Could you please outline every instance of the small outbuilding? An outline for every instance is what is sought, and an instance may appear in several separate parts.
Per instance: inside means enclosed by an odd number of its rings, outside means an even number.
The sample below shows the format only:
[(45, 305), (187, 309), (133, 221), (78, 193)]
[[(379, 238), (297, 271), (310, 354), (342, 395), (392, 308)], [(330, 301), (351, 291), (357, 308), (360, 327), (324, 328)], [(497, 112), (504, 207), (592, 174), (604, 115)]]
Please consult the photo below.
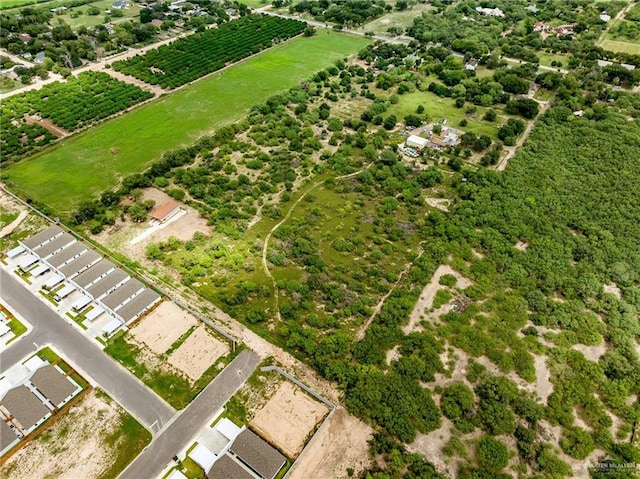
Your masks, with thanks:
[(429, 140), (415, 135), (411, 135), (406, 139), (405, 143), (407, 147), (415, 148), (419, 150), (421, 150), (425, 148), (428, 144)]
[(151, 218), (163, 224), (180, 211), (180, 205), (177, 201), (171, 200), (159, 206), (154, 208), (150, 214)]

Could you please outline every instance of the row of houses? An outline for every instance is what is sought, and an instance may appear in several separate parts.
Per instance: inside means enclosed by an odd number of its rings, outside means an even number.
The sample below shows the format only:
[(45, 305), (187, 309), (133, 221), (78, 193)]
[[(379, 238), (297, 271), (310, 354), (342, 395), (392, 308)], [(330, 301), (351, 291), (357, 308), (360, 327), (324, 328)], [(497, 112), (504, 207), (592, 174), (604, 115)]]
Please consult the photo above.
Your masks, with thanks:
[(200, 435), (198, 444), (190, 451), (189, 457), (204, 470), (207, 479), (273, 479), (286, 463), (286, 459), (282, 454), (245, 426), (239, 427), (227, 418), (223, 418), (212, 427)]
[(18, 269), (29, 274), (34, 278), (49, 272), (53, 273), (43, 285), (44, 290), (55, 291), (55, 300), (59, 302), (78, 290), (82, 294), (73, 304), (71, 308), (77, 314), (91, 303), (95, 303), (94, 308), (88, 312), (86, 317), (90, 322), (106, 312), (121, 324), (128, 324), (138, 318), (161, 300), (160, 295), (123, 271), (114, 264), (63, 230), (56, 224), (32, 237), (19, 242), (19, 246), (9, 251), (7, 256), (18, 260)]
[(550, 24), (543, 21), (539, 21), (533, 24), (533, 32), (540, 32), (553, 33), (557, 36), (565, 36), (575, 34), (574, 29), (577, 24), (576, 23), (564, 25), (556, 26)]
[(74, 397), (81, 392), (82, 388), (59, 368), (43, 360), (39, 356), (35, 356), (19, 366), (17, 371), (13, 371), (12, 378), (6, 376), (0, 379), (0, 453), (4, 453), (44, 422)]
[(442, 127), (439, 135), (435, 134), (432, 128), (427, 128), (423, 131), (427, 133), (427, 138), (413, 134), (407, 137), (405, 141), (405, 146), (409, 148), (414, 149), (419, 153), (423, 151), (426, 148), (438, 151), (444, 150), (448, 148), (457, 146), (460, 142), (460, 135), (463, 133), (453, 128), (446, 127)]

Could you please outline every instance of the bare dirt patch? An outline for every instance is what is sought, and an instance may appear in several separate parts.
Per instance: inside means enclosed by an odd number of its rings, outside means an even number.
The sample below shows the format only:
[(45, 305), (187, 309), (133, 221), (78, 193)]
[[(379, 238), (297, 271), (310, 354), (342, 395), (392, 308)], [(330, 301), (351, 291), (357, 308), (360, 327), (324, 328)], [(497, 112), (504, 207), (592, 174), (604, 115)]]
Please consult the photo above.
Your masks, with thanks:
[(190, 314), (180, 308), (174, 302), (164, 301), (149, 314), (142, 319), (130, 332), (135, 341), (141, 342), (148, 346), (150, 350), (157, 354), (164, 354), (189, 328), (198, 324), (197, 319)]
[(450, 274), (455, 276), (457, 280), (457, 287), (464, 289), (471, 285), (471, 281), (464, 277), (454, 270), (448, 265), (440, 265), (435, 272), (429, 283), (424, 288), (411, 314), (409, 323), (402, 328), (405, 335), (415, 330), (416, 326), (420, 323), (422, 315), (432, 307), (434, 299), (438, 290), (445, 288), (439, 282), (440, 278), (446, 274)]
[(51, 120), (47, 119), (43, 119), (38, 116), (30, 115), (25, 115), (25, 121), (30, 124), (37, 124), (41, 126), (59, 138), (67, 136), (71, 133), (67, 130), (54, 124)]
[(95, 392), (91, 392), (46, 431), (15, 454), (0, 468), (0, 477), (7, 479), (59, 478), (70, 479), (91, 479), (100, 477), (110, 466), (115, 453), (112, 446), (107, 443), (106, 438), (119, 428), (124, 411), (113, 401), (109, 403), (97, 396)]
[(598, 362), (601, 356), (605, 354), (607, 350), (605, 344), (598, 345), (592, 346), (588, 346), (581, 344), (576, 344), (572, 346), (572, 350), (573, 349), (581, 352), (585, 357), (587, 359), (594, 362)]
[(619, 287), (614, 283), (610, 283), (606, 285), (604, 285), (604, 292), (607, 293), (613, 294), (616, 298), (621, 299), (622, 297), (622, 293)]
[(294, 459), (300, 452), (308, 436), (317, 424), (328, 412), (327, 406), (313, 399), (292, 383), (288, 382), (283, 382), (280, 387), (263, 408), (257, 411), (251, 425), (264, 436), (274, 442), (290, 459)]
[(441, 210), (445, 212), (449, 212), (449, 206), (451, 202), (449, 199), (437, 198), (425, 198), (425, 201), (431, 206)]
[(522, 251), (526, 251), (529, 245), (527, 242), (522, 241), (518, 241), (514, 247), (519, 250)]
[(221, 357), (227, 354), (230, 348), (227, 344), (214, 337), (210, 332), (208, 332), (205, 325), (200, 325), (184, 342), (183, 344), (168, 357), (169, 364), (174, 367), (185, 373), (190, 380), (195, 381), (201, 377), (207, 369), (217, 361)]
[(453, 425), (449, 419), (442, 417), (442, 423), (441, 427), (433, 431), (428, 434), (418, 433), (414, 442), (408, 445), (408, 450), (412, 452), (416, 452), (422, 455), (433, 464), (437, 471), (450, 477), (453, 477), (450, 465), (446, 461), (446, 456), (442, 453), (442, 449), (451, 438), (452, 434)]
[(367, 468), (371, 465), (368, 442), (373, 434), (373, 429), (365, 423), (350, 415), (342, 408), (337, 408), (323, 427), (319, 430), (309, 448), (302, 454), (292, 470), (290, 479), (342, 479), (348, 477), (347, 468), (352, 468), (356, 471), (353, 477), (357, 477), (359, 472)]

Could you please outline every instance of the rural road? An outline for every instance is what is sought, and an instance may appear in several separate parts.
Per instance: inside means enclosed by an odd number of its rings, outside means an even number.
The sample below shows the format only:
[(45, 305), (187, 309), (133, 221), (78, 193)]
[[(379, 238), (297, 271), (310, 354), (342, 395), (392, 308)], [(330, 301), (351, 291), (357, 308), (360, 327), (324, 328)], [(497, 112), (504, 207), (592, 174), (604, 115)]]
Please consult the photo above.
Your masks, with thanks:
[(164, 470), (167, 465), (207, 423), (216, 411), (222, 407), (253, 372), (260, 361), (260, 357), (250, 350), (244, 350), (205, 388), (187, 408), (182, 411), (124, 471), (120, 474), (119, 479), (130, 479), (155, 478)]
[(3, 302), (32, 325), (33, 329), (29, 334), (15, 341), (0, 354), (0, 370), (4, 371), (49, 344), (63, 355), (66, 360), (82, 375), (103, 389), (155, 435), (177, 414), (175, 410), (123, 367), (110, 358), (95, 344), (80, 333), (43, 302), (37, 298), (10, 273), (0, 268), (0, 292)]

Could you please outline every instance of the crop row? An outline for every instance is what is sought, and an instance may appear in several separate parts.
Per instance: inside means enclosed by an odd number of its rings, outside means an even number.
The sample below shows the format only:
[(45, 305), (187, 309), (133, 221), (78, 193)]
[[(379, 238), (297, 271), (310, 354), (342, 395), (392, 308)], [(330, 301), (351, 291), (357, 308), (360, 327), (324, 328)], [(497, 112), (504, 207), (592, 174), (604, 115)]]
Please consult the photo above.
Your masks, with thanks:
[(36, 122), (40, 119), (48, 120), (57, 126), (71, 132), (92, 124), (150, 98), (154, 95), (137, 87), (117, 80), (103, 72), (86, 72), (70, 78), (65, 82), (55, 82), (45, 86), (39, 90), (13, 96), (4, 101), (0, 113), (0, 162), (14, 161), (55, 140), (55, 136)]
[(142, 56), (137, 56), (127, 60), (114, 62), (113, 68), (121, 72), (133, 76), (147, 83), (168, 88), (176, 88), (222, 68), (226, 65), (238, 61), (273, 45), (275, 41), (286, 40), (303, 32), (307, 24), (301, 21), (263, 15), (248, 15), (237, 20), (223, 24), (218, 28), (210, 29), (202, 33), (197, 33), (150, 51)]

